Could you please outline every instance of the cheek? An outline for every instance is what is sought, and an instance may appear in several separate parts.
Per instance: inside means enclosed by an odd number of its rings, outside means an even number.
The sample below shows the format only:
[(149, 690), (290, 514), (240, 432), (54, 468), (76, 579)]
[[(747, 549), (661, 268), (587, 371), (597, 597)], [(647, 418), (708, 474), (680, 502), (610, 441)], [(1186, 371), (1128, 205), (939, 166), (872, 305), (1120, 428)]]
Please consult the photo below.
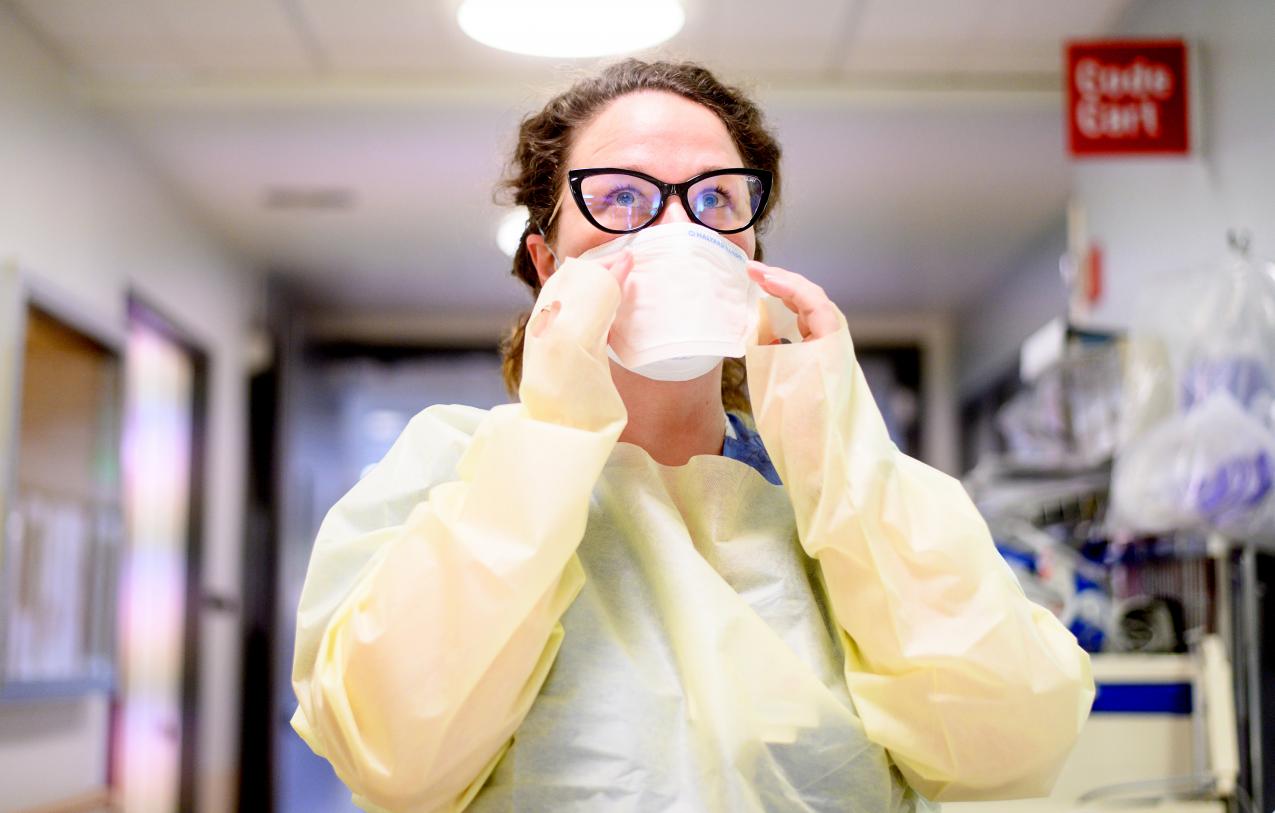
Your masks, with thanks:
[(589, 238), (578, 243), (574, 251), (570, 252), (570, 256), (578, 256), (596, 247), (607, 243), (616, 238), (617, 236), (604, 233), (597, 234), (595, 230), (595, 235), (590, 235)]
[(592, 227), (581, 218), (573, 218), (562, 224), (558, 237), (558, 248), (561, 258), (576, 257), (593, 248), (608, 242), (616, 237)]
[(751, 228), (738, 234), (727, 236), (731, 241), (742, 249), (750, 259), (756, 259), (756, 240), (754, 230)]

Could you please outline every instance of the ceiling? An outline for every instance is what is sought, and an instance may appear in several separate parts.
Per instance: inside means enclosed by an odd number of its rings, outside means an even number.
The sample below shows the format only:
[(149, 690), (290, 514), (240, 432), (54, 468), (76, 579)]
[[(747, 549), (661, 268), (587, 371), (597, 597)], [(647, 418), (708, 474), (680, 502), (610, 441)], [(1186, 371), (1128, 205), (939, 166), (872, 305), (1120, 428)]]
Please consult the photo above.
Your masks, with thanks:
[[(87, 102), (114, 116), (197, 215), (258, 267), (292, 275), (319, 311), (364, 322), (388, 315), (503, 317), (526, 301), (493, 241), (501, 211), (491, 196), (519, 119), (591, 62), (568, 64), (496, 52), (467, 39), (454, 24), (457, 0), (7, 0), (14, 12), (64, 65)], [(767, 247), (769, 261), (811, 276), (852, 312), (949, 311), (983, 294), (1023, 248), (1060, 219), (1069, 185), (1062, 130), (1059, 64), (1063, 39), (1108, 33), (1124, 13), (1129, 0), (794, 0), (687, 0), (687, 27), (657, 53), (703, 61), (729, 80), (756, 90), (785, 148), (785, 203)]]

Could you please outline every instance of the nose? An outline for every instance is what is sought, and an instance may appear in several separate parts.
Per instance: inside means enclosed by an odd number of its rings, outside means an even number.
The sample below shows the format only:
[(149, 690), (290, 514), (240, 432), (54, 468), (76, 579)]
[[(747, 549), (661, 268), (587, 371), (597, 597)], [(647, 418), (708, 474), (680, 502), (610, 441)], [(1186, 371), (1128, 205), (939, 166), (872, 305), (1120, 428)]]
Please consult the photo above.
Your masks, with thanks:
[(658, 225), (670, 223), (680, 223), (691, 222), (684, 203), (678, 195), (674, 194), (665, 203), (664, 209), (653, 225)]

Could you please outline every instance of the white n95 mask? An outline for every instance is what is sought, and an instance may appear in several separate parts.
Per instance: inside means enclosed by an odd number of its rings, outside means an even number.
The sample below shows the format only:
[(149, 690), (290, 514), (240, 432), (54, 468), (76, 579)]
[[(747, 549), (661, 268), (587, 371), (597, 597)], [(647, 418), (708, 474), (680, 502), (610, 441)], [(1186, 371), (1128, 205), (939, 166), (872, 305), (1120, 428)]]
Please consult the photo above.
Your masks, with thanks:
[(583, 259), (598, 259), (628, 248), (633, 256), (633, 268), (626, 281), (624, 295), (613, 325), (608, 355), (620, 365), (649, 379), (672, 381), (689, 380), (706, 374), (725, 357), (742, 357), (757, 328), (760, 288), (748, 277), (744, 250), (711, 229), (692, 223), (673, 223), (649, 227), (592, 249), (579, 256)]

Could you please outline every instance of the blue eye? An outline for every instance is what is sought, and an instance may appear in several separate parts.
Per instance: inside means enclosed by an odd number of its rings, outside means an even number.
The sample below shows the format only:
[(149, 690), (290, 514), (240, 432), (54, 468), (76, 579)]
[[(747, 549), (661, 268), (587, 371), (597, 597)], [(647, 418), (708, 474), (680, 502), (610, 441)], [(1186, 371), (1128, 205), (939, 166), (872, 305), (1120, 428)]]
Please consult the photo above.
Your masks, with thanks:
[(705, 191), (697, 196), (695, 200), (695, 207), (697, 212), (702, 212), (713, 209), (730, 207), (730, 194), (719, 187), (714, 189)]
[(641, 189), (631, 186), (624, 186), (611, 189), (605, 196), (603, 203), (608, 207), (616, 207), (627, 210), (644, 210), (652, 208), (648, 195)]

